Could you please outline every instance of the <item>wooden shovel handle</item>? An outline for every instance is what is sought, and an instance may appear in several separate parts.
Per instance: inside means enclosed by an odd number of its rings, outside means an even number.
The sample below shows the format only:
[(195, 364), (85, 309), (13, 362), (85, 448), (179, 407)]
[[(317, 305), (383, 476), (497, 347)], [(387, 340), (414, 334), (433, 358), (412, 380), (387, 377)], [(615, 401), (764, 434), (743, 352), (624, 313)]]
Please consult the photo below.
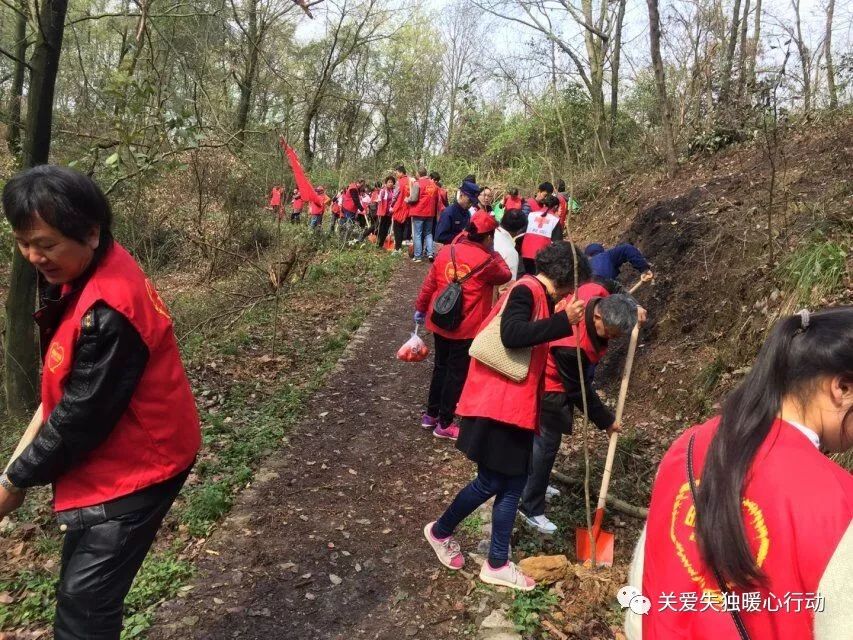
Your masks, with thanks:
[(36, 410), (27, 428), (21, 438), (4, 470), (4, 474), (11, 465), (23, 452), (35, 438), (38, 434), (43, 424), (43, 406), (40, 404)]
[[(632, 331), (617, 404), (615, 421), (621, 424), (634, 357), (638, 340), (639, 328), (639, 323), (636, 323)], [(598, 502), (597, 509), (603, 509), (605, 506), (616, 448), (619, 433), (611, 433), (609, 444)]]

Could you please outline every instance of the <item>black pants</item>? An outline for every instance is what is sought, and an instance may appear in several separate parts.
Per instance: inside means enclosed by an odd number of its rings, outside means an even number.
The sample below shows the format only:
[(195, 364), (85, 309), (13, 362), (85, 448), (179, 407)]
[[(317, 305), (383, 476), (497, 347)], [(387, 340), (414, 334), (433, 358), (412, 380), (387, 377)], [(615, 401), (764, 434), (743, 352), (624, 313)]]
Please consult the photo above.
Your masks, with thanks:
[(391, 226), (392, 220), (391, 215), (387, 215), (379, 217), (378, 230), (378, 246), (382, 247), (388, 235)]
[(395, 220), (393, 223), (393, 230), (395, 242), (395, 250), (401, 250), (402, 246), (402, 243), (405, 238), (405, 232), (407, 229), (411, 232), (411, 225), (406, 222), (400, 223)]
[(466, 380), (470, 359), (468, 351), (472, 343), (472, 339), (458, 340), (449, 339), (435, 334), (435, 363), (429, 393), (427, 411), (427, 415), (439, 418), (445, 426), (449, 425), (454, 419), (456, 407)]
[(535, 435), (527, 482), (522, 496), (521, 511), (531, 517), (545, 514), (545, 494), (556, 457), (560, 447), (562, 435), (571, 432), (573, 416), (571, 407), (566, 400), (564, 394), (554, 393), (546, 393), (543, 397), (540, 414), (540, 434)]
[(75, 511), (81, 514), (78, 527), (72, 526), (66, 534), (63, 547), (54, 630), (54, 640), (118, 640), (121, 634), (124, 600), (165, 516), (187, 477), (183, 474), (167, 485), (165, 491), (154, 503), (137, 510), (107, 519), (98, 516), (99, 506)]
[(291, 212), (290, 220), (291, 224), (299, 224), (301, 220), (301, 212), (299, 211), (295, 211)]

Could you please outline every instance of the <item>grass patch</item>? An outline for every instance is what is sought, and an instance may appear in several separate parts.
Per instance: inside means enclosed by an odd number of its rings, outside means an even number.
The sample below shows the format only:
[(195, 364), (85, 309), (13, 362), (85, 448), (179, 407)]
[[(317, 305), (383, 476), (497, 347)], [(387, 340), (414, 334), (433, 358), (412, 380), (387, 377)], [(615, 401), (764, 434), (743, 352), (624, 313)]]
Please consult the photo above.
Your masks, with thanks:
[(840, 243), (819, 237), (806, 245), (796, 250), (779, 265), (779, 276), (794, 292), (800, 304), (817, 304), (821, 299), (840, 292), (843, 287), (846, 271), (847, 253)]
[(0, 592), (7, 592), (19, 600), (12, 606), (6, 606), (0, 607), (0, 629), (10, 628), (28, 625), (47, 625), (52, 623), (54, 615), (54, 606), (53, 606), (56, 576), (49, 572), (41, 571), (26, 570), (18, 573), (9, 580), (0, 580)]
[(545, 587), (538, 587), (532, 591), (516, 593), (509, 610), (509, 618), (514, 624), (517, 631), (523, 634), (531, 634), (539, 628), (539, 622), (542, 614), (558, 604), (559, 598)]
[(483, 518), (479, 511), (476, 511), (461, 522), (459, 526), (459, 529), (466, 534), (472, 537), (476, 537), (481, 535), (484, 522)]

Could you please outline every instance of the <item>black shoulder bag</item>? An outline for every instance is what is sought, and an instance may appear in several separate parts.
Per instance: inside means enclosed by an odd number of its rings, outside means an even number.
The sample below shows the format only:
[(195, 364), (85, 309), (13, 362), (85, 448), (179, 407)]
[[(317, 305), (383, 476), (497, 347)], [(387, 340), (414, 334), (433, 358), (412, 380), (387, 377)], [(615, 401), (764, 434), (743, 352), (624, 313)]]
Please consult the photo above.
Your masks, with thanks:
[[(687, 471), (692, 498), (697, 520), (699, 516), (697, 505), (696, 488), (693, 464), (693, 449), (696, 434), (695, 433), (690, 436), (687, 454)], [(739, 636), (741, 640), (751, 640), (738, 610), (730, 609), (729, 611), (732, 617)], [(720, 573), (714, 566), (709, 566), (712, 570), (721, 593), (725, 593), (725, 583)]]
[(437, 327), (449, 331), (455, 330), (461, 324), (463, 308), (462, 293), (463, 295), (462, 284), (484, 268), (492, 260), (490, 255), (486, 260), (464, 276), (459, 279), (455, 257), (455, 247), (451, 244), (451, 259), (454, 270), (453, 278), (435, 299), (431, 316), (431, 320)]

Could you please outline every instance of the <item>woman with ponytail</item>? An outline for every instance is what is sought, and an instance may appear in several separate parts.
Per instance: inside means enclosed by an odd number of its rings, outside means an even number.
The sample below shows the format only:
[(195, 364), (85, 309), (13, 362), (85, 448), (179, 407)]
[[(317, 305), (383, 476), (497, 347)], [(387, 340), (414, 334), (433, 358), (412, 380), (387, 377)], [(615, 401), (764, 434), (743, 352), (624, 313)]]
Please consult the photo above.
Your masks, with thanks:
[(651, 601), (651, 610), (644, 618), (628, 611), (625, 627), (630, 640), (696, 639), (817, 640), (853, 638), (853, 527), (853, 476), (821, 452), (841, 452), (853, 446), (853, 306), (810, 313), (805, 310), (777, 321), (746, 379), (725, 399), (721, 415), (685, 432), (664, 456), (653, 486), (648, 520), (637, 547), (629, 582)]

